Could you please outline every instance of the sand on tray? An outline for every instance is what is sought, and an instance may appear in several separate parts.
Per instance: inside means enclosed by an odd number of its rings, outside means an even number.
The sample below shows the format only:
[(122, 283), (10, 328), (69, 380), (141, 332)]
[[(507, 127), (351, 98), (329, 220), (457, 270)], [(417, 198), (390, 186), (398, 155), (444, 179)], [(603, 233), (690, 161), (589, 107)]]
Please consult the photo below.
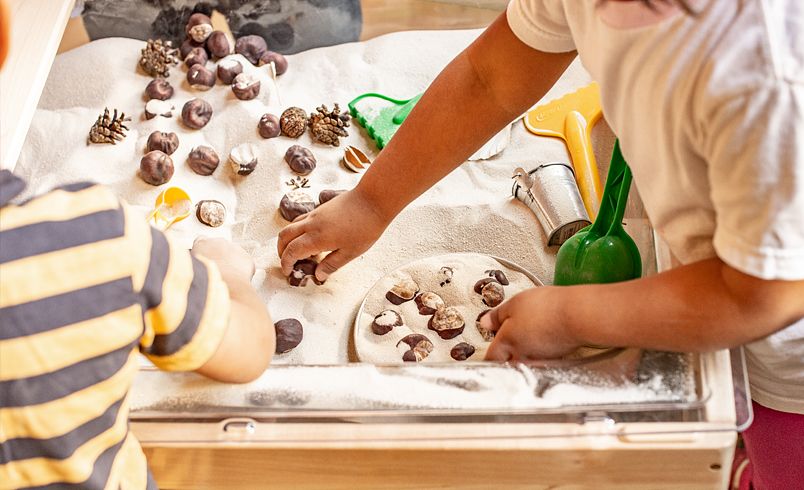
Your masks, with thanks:
[[(170, 81), (177, 91), (171, 100), (179, 112), (185, 101), (198, 96), (212, 103), (214, 114), (210, 123), (200, 131), (187, 128), (175, 117), (143, 120), (143, 90), (151, 78), (135, 69), (143, 42), (122, 38), (100, 40), (58, 56), (51, 72), (16, 170), (30, 182), (28, 195), (71, 181), (92, 180), (108, 185), (121, 197), (146, 212), (161, 189), (146, 184), (136, 176), (147, 137), (154, 130), (177, 132), (181, 144), (173, 157), (177, 170), (169, 184), (186, 188), (193, 200), (218, 199), (230, 210), (224, 227), (213, 229), (203, 226), (192, 216), (169, 231), (188, 244), (198, 234), (227, 236), (242, 244), (255, 258), (259, 270), (253, 281), (275, 320), (296, 317), (304, 324), (304, 340), (298, 348), (275, 359), (279, 363), (310, 364), (342, 363), (350, 360), (347, 347), (357, 309), (370, 287), (389, 271), (416, 259), (451, 252), (479, 252), (504, 257), (528, 269), (549, 284), (556, 249), (546, 249), (544, 233), (530, 210), (510, 197), (513, 170), (520, 166), (529, 169), (546, 162), (569, 161), (562, 141), (529, 135), (520, 122), (514, 126), (508, 148), (492, 160), (465, 163), (409, 206), (371, 250), (335, 274), (323, 287), (290, 288), (278, 268), (275, 236), (286, 224), (276, 209), (293, 175), (282, 159), (287, 147), (297, 143), (313, 149), (319, 167), (309, 177), (313, 196), (324, 188), (346, 189), (355, 185), (360, 177), (339, 165), (344, 145), (355, 145), (375, 156), (376, 150), (363, 129), (353, 125), (340, 149), (314, 144), (307, 133), (297, 141), (283, 137), (267, 140), (259, 138), (256, 124), (263, 113), (279, 114), (287, 106), (298, 106), (312, 112), (319, 104), (339, 102), (342, 107), (358, 94), (375, 91), (403, 99), (421, 93), (447, 63), (480, 34), (480, 30), (396, 33), (366, 42), (316, 49), (289, 57), (290, 67), (274, 86), (265, 69), (243, 65), (263, 82), (259, 98), (241, 102), (220, 81), (211, 91), (199, 92), (186, 85), (186, 67), (173, 68)], [(134, 118), (127, 139), (115, 145), (86, 145), (87, 131), (104, 107), (121, 109)], [(253, 174), (237, 178), (225, 162), (232, 147), (245, 142), (255, 143), (260, 163)], [(223, 161), (213, 176), (205, 177), (194, 174), (185, 163), (188, 152), (200, 143), (214, 147)], [(549, 100), (589, 82), (588, 75), (576, 61), (544, 100)], [(602, 123), (594, 138), (599, 161), (608, 161), (613, 137)]]

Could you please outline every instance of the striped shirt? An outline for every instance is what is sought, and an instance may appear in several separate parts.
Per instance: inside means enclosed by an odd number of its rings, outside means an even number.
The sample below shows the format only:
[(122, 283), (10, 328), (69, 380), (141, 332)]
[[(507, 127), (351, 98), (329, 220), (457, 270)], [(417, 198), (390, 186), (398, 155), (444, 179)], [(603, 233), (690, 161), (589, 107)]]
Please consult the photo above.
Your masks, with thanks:
[(128, 394), (137, 369), (139, 351), (159, 367), (168, 370), (195, 370), (213, 355), (227, 327), (230, 304), (227, 289), (215, 265), (175, 245), (120, 202), (107, 188), (92, 184), (76, 184), (62, 187), (17, 206), (8, 203), (25, 188), (23, 182), (8, 171), (0, 171), (0, 398), (0, 488), (154, 489), (142, 450), (128, 428)]

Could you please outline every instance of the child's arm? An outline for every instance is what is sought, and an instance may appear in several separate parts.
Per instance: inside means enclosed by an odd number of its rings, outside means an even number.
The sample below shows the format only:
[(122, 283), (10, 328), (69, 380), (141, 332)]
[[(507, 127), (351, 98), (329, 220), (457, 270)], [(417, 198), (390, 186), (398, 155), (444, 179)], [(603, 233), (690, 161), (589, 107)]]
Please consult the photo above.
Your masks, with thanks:
[(250, 282), (254, 274), (254, 263), (250, 256), (240, 247), (222, 239), (198, 239), (194, 245), (193, 253), (208, 258), (217, 265), (223, 279), (228, 287), (231, 306), (227, 329), (214, 355), (201, 367), (196, 372), (217, 380), (231, 382), (247, 382), (256, 378), (268, 367), (275, 349), (275, 333), (269, 313)]
[(285, 228), (279, 235), (278, 251), (282, 258), (282, 271), (288, 275), (295, 261), (325, 251), (335, 251), (322, 261), (315, 274), (322, 279), (369, 248), (392, 220), (405, 206), (462, 163), (479, 147), (502, 128), (529, 108), (547, 92), (575, 56), (575, 52), (554, 54), (536, 51), (519, 40), (512, 32), (504, 13), (470, 46), (450, 63), (433, 82), (389, 144), (371, 166), (355, 189), (340, 196)]
[(534, 288), (518, 295), (494, 309), (481, 320), (485, 327), (498, 332), (487, 354), (487, 359), (502, 360), (521, 360), (559, 357), (582, 345), (605, 345), (691, 352), (733, 347), (764, 337), (793, 323), (804, 316), (804, 281), (763, 280), (741, 273), (718, 259), (714, 258), (683, 266), (651, 277), (616, 284)]

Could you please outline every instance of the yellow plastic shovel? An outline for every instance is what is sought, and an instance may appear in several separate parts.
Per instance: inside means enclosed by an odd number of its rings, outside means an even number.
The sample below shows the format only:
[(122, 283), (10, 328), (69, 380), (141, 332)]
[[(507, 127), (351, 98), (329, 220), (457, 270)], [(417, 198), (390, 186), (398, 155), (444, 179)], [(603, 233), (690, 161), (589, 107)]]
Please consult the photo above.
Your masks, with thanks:
[(163, 231), (167, 230), (174, 224), (184, 219), (189, 216), (192, 210), (192, 202), (188, 194), (182, 189), (178, 187), (169, 187), (163, 191), (157, 196), (154, 209), (149, 215), (146, 221), (152, 222), (155, 227)]
[(590, 218), (594, 220), (598, 211), (602, 194), (602, 189), (597, 166), (591, 143), (591, 130), (602, 114), (598, 83), (591, 83), (583, 88), (530, 110), (524, 118), (525, 127), (531, 132), (537, 135), (560, 138), (564, 140), (570, 154), (582, 200)]

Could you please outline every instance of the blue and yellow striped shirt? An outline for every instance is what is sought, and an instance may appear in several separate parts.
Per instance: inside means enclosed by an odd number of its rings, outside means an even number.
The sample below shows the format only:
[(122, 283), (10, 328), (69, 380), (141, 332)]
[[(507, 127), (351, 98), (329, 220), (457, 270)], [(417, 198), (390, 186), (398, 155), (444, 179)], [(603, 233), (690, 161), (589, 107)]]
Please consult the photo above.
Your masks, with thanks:
[(167, 370), (195, 370), (213, 356), (227, 327), (230, 306), (228, 291), (215, 265), (180, 248), (122, 204), (106, 187), (90, 184), (70, 184), (18, 205), (9, 204), (25, 185), (8, 171), (0, 171), (0, 382), (0, 488), (29, 488), (133, 489), (154, 488), (142, 450), (128, 428), (128, 394), (138, 367), (138, 351), (146, 355), (155, 365)]

